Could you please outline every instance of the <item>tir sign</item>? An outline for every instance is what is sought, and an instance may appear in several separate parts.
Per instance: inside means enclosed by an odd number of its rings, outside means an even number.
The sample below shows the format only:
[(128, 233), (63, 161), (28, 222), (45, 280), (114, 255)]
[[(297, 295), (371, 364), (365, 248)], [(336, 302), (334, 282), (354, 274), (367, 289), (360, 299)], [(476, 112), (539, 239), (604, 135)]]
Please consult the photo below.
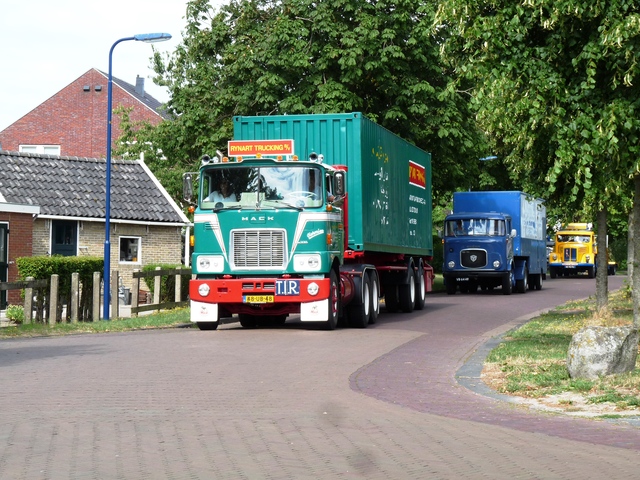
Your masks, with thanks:
[(276, 290), (275, 294), (279, 296), (300, 296), (300, 282), (297, 280), (276, 280)]

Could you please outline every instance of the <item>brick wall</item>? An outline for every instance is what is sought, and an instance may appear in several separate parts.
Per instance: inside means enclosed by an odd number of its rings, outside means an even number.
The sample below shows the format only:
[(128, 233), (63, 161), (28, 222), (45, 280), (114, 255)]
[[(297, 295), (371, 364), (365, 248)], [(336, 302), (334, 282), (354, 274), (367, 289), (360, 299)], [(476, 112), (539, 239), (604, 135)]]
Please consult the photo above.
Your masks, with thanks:
[[(32, 256), (33, 241), (32, 228), (34, 224), (31, 214), (0, 212), (0, 222), (9, 224), (8, 247), (8, 263), (9, 261), (7, 281), (12, 283), (18, 279), (18, 270), (15, 262), (16, 258), (28, 256)], [(7, 292), (7, 300), (9, 304), (21, 304), (20, 290), (12, 290)]]
[[(61, 156), (73, 156), (95, 158), (104, 158), (106, 154), (106, 122), (108, 78), (95, 69), (91, 69), (86, 73), (4, 130), (0, 134), (0, 144), (4, 150), (18, 151), (20, 144), (51, 145), (61, 145)], [(127, 108), (134, 107), (131, 116), (132, 122), (145, 120), (155, 125), (162, 121), (161, 117), (113, 82), (113, 108), (120, 106)], [(112, 133), (113, 142), (121, 135), (118, 116), (113, 114)], [(84, 90), (85, 85), (89, 87), (89, 91)]]

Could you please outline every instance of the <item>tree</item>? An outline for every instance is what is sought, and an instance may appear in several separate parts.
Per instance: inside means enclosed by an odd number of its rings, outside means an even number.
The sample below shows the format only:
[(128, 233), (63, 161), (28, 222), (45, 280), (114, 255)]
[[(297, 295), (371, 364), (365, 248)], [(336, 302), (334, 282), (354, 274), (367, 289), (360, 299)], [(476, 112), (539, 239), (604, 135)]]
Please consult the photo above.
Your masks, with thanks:
[(332, 113), (358, 111), (414, 144), (432, 153), (434, 198), (449, 198), (451, 191), (471, 178), (469, 169), (478, 172), (477, 158), (488, 154), (488, 148), (469, 108), (469, 97), (447, 89), (452, 69), (439, 57), (440, 39), (431, 30), (438, 2), (406, 0), (329, 0), (320, 2), (309, 0), (232, 0), (215, 12), (206, 0), (192, 0), (187, 3), (186, 24), (182, 44), (169, 56), (154, 55), (155, 82), (169, 87), (170, 97), (167, 107), (175, 118), (156, 127), (132, 128), (127, 136), (142, 145), (150, 142), (175, 164), (185, 170), (192, 169), (202, 155), (226, 150), (226, 142), (233, 137), (232, 118), (236, 115)]
[[(492, 137), (499, 140), (508, 150), (506, 161), (513, 176), (524, 178), (529, 189), (555, 203), (561, 202), (568, 215), (584, 209), (606, 223), (607, 205), (621, 205), (620, 197), (632, 197), (629, 179), (639, 182), (638, 138), (640, 123), (637, 112), (640, 102), (638, 82), (640, 46), (640, 4), (631, 0), (540, 0), (477, 2), (462, 0), (445, 0), (436, 17), (436, 29), (444, 39), (443, 50), (465, 82), (475, 84), (471, 93), (481, 127)], [(600, 269), (597, 285), (599, 302), (606, 301), (606, 273)], [(633, 321), (639, 326), (638, 314)]]

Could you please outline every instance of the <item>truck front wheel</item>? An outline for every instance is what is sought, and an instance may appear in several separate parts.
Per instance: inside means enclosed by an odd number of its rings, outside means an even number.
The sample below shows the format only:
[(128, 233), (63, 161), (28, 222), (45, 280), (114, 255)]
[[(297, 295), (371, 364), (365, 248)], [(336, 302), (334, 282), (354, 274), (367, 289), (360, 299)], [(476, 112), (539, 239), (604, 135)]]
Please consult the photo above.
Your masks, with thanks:
[(452, 295), (456, 293), (457, 283), (457, 281), (453, 278), (447, 278), (446, 281), (446, 291), (448, 295)]
[(512, 292), (513, 281), (514, 273), (513, 275), (513, 270), (511, 270), (506, 274), (504, 275), (502, 285), (502, 290), (504, 295), (510, 295)]
[(219, 322), (217, 321), (215, 322), (197, 322), (197, 327), (198, 325), (199, 330), (205, 331), (210, 330), (215, 330), (218, 328)]
[(340, 291), (336, 272), (332, 269), (329, 275), (330, 282), (329, 303), (328, 319), (324, 326), (325, 330), (334, 330), (337, 325), (340, 312)]

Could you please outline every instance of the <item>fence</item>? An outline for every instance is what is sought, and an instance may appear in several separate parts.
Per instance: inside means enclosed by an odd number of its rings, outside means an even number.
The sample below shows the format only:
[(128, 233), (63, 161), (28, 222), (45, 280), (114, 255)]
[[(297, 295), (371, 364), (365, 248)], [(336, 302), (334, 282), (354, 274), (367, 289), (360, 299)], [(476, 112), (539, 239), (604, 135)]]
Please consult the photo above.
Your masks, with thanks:
[[(131, 306), (131, 315), (136, 316), (142, 312), (173, 308), (188, 305), (188, 298), (182, 301), (182, 275), (191, 275), (191, 269), (182, 268), (172, 269), (158, 269), (148, 272), (134, 271)], [(24, 281), (12, 282), (0, 282), (0, 290), (24, 290), (24, 324), (30, 324), (35, 318), (39, 320), (46, 318), (50, 326), (62, 321), (62, 306), (59, 299), (59, 276), (54, 274), (49, 280), (45, 279), (34, 280), (31, 276)], [(71, 298), (68, 306), (70, 323), (77, 323), (79, 319), (80, 301), (80, 289), (79, 274), (73, 273), (71, 283)], [(111, 276), (110, 295), (111, 302), (110, 311), (110, 318), (118, 318), (120, 311), (120, 301), (122, 290), (119, 284), (119, 271), (113, 271)], [(91, 322), (100, 320), (101, 280), (101, 272), (94, 272), (93, 279), (91, 302)], [(154, 278), (154, 289), (153, 302), (146, 305), (139, 306), (140, 284), (140, 278)], [(175, 302), (161, 302), (162, 276), (175, 275)], [(48, 288), (47, 301), (43, 301), (42, 295), (34, 295), (34, 291)]]

